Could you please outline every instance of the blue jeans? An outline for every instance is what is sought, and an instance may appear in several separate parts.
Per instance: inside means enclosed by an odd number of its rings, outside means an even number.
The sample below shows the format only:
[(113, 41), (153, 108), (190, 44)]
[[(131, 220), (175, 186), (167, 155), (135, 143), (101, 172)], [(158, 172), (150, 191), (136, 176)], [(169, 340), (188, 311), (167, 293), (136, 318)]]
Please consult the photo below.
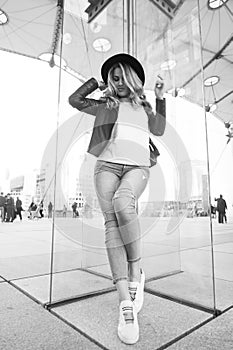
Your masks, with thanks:
[(127, 262), (135, 262), (141, 260), (141, 234), (139, 221), (137, 211), (137, 200), (143, 192), (147, 184), (149, 177), (149, 167), (145, 166), (141, 166), (127, 165), (97, 160), (95, 167), (94, 177), (95, 187), (101, 210), (103, 214), (105, 223), (105, 242), (109, 261), (113, 279), (113, 283), (123, 279), (128, 279), (128, 266)]

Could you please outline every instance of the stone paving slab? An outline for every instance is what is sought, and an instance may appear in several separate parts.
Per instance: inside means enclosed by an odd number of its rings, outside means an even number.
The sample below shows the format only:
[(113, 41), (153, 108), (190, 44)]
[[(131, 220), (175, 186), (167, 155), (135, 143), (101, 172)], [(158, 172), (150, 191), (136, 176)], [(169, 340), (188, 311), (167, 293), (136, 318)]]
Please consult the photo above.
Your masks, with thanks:
[[(130, 348), (137, 349), (155, 350), (191, 328), (210, 318), (210, 315), (201, 311), (197, 310), (145, 293), (145, 301), (144, 306), (139, 315), (140, 335), (139, 342)], [(54, 308), (53, 311), (54, 312), (75, 326), (83, 332), (86, 333), (104, 346), (109, 349), (128, 349), (130, 347), (120, 342), (117, 335), (118, 313), (118, 301), (116, 292), (112, 292), (107, 294), (90, 298), (67, 305)]]
[[(174, 252), (169, 254), (156, 256), (144, 257), (143, 258), (141, 262), (146, 275), (146, 279), (153, 278), (163, 275), (169, 274), (180, 271), (180, 261), (179, 254), (178, 252)], [(107, 264), (102, 264), (98, 266), (94, 266), (89, 268), (92, 272), (93, 271), (107, 275), (111, 277), (111, 272), (109, 267), (109, 263), (107, 261)]]
[(44, 255), (26, 256), (20, 256), (1, 259), (0, 257), (0, 274), (8, 280), (11, 280), (17, 278), (29, 277), (29, 276), (49, 273), (50, 269), (50, 261), (51, 259), (49, 254), (42, 254)]
[(0, 312), (1, 316), (0, 325), (0, 350), (56, 350), (60, 349), (65, 350), (97, 350), (99, 347), (53, 315), (49, 312), (11, 286), (7, 283), (0, 283)]
[[(51, 265), (51, 258), (50, 254), (37, 254), (39, 255), (23, 256), (19, 256), (1, 259), (0, 257), (0, 272), (3, 277), (9, 280), (40, 275), (45, 274), (49, 274)], [(79, 250), (70, 250), (63, 252), (56, 252), (53, 257), (54, 258), (53, 263), (53, 271), (56, 272), (80, 268), (83, 266), (93, 266), (93, 265), (106, 263), (106, 259), (105, 256), (93, 253), (86, 252)]]
[[(214, 244), (214, 252), (228, 253), (233, 254), (233, 242), (226, 242), (228, 243), (218, 244)], [(211, 246), (206, 246), (208, 247), (203, 247), (199, 249), (205, 250), (211, 251), (209, 250), (211, 250)]]
[[(181, 264), (181, 269), (184, 271), (208, 276), (212, 276), (212, 265), (211, 252), (210, 250), (196, 249), (188, 249), (180, 252)], [(229, 281), (233, 281), (233, 272), (232, 268), (233, 260), (233, 254), (217, 252), (214, 252), (215, 272), (215, 277), (217, 278), (224, 279)]]
[[(146, 287), (147, 287), (155, 291), (169, 295), (173, 297), (177, 297), (189, 301), (208, 307), (213, 308), (214, 303), (213, 298), (213, 282), (211, 276), (204, 276), (190, 273), (182, 272), (182, 273), (171, 276), (158, 280), (146, 283)], [(215, 279), (216, 293), (216, 299), (217, 309), (222, 310), (226, 309), (233, 304), (233, 284), (232, 282), (219, 279)]]
[[(111, 281), (105, 278), (100, 277), (90, 273), (79, 270), (74, 271), (70, 271), (62, 273), (57, 273), (53, 275), (52, 284), (52, 302), (57, 301), (63, 299), (74, 297), (85, 293), (89, 293), (113, 287), (113, 285)], [(16, 285), (42, 303), (45, 303), (49, 301), (50, 278), (49, 274), (45, 276), (42, 276), (17, 280), (13, 282)]]
[(98, 273), (103, 274), (111, 278), (111, 272), (109, 263), (108, 263), (106, 264), (105, 264), (88, 268), (88, 270)]
[(174, 344), (167, 349), (171, 350), (233, 350), (233, 311), (232, 309), (219, 316), (208, 323)]

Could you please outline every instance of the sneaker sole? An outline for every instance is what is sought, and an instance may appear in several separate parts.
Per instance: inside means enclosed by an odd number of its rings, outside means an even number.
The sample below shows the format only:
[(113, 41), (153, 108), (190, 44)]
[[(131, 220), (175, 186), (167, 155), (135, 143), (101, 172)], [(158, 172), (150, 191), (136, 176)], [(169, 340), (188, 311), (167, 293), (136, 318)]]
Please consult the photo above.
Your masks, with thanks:
[(136, 343), (139, 339), (139, 335), (138, 333), (137, 337), (129, 339), (124, 338), (124, 336), (122, 336), (120, 331), (118, 329), (118, 336), (122, 342), (129, 345), (131, 344), (131, 345)]

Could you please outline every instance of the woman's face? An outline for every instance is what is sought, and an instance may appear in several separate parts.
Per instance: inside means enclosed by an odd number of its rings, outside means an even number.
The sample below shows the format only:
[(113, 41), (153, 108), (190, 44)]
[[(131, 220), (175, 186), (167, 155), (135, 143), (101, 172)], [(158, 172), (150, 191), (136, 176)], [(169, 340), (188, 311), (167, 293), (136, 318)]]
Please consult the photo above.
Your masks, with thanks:
[(128, 98), (130, 94), (130, 90), (127, 86), (124, 81), (123, 75), (121, 69), (118, 67), (116, 67), (113, 72), (113, 79), (115, 86), (117, 90), (117, 94), (119, 98)]

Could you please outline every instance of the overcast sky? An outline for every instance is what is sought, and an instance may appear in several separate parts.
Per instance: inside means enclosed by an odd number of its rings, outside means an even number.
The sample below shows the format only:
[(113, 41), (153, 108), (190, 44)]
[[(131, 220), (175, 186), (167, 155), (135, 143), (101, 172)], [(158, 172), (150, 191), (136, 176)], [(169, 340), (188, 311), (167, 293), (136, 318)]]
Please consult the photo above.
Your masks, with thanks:
[[(11, 178), (12, 177), (23, 174), (27, 171), (39, 167), (42, 154), (45, 147), (49, 139), (56, 128), (57, 118), (58, 84), (58, 70), (55, 66), (52, 70), (47, 63), (31, 59), (21, 56), (0, 51), (0, 83), (1, 102), (0, 106), (1, 124), (1, 135), (0, 139), (1, 155), (0, 180), (3, 180), (9, 172)], [(64, 90), (66, 93), (62, 98), (62, 117), (69, 118), (74, 112), (67, 102), (67, 97), (77, 86), (77, 82), (67, 74), (63, 74), (63, 80)], [(62, 118), (59, 122), (63, 122)]]

